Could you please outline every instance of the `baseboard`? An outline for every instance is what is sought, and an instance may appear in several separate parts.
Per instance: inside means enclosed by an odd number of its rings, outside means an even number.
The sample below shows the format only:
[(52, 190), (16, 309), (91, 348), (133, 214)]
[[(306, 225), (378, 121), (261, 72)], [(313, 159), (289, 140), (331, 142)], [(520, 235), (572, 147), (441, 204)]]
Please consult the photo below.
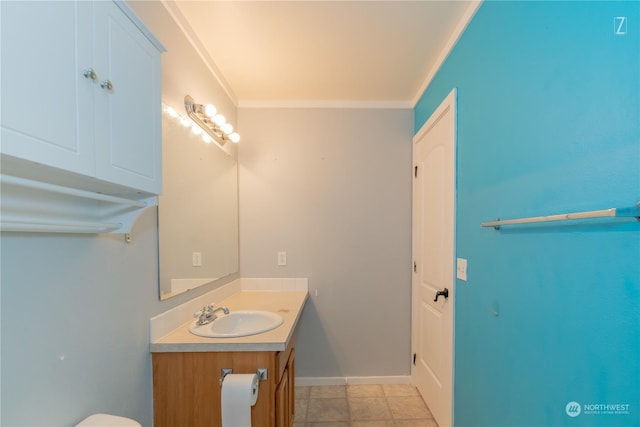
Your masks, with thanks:
[(338, 385), (342, 385), (351, 384), (355, 385), (370, 384), (411, 384), (411, 376), (406, 376), (373, 376), (351, 377), (296, 377), (295, 382), (296, 386), (315, 386)]

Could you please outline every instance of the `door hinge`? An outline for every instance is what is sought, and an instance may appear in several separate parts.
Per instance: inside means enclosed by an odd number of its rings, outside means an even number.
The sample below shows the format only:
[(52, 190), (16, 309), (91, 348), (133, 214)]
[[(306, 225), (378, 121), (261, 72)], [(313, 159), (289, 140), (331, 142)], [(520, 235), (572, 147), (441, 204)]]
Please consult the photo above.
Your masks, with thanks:
[(415, 353), (413, 353), (413, 364), (415, 367), (416, 363), (416, 358), (417, 354)]
[(413, 271), (416, 272), (417, 272), (417, 265), (415, 261), (413, 263)]
[(417, 164), (414, 168), (414, 177), (416, 177), (417, 179), (418, 171), (418, 167)]

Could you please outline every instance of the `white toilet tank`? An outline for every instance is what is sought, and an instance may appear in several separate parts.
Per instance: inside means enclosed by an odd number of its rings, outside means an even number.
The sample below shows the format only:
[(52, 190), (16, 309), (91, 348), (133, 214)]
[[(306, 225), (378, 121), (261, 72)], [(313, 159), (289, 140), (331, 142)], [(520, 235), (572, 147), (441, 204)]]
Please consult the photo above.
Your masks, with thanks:
[(118, 416), (111, 415), (105, 414), (95, 414), (88, 417), (78, 424), (77, 423), (76, 427), (142, 427), (139, 423), (131, 419)]

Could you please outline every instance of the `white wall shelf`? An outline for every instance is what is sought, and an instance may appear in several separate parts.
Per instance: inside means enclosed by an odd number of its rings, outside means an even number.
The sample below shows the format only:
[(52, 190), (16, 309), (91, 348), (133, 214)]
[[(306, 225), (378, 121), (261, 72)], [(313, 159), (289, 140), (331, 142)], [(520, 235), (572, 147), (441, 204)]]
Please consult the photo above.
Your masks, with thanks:
[(0, 180), (2, 199), (0, 222), (0, 231), (77, 233), (104, 233), (129, 234), (136, 219), (145, 209), (157, 205), (157, 196), (140, 194), (138, 198), (122, 197), (15, 176), (2, 174)]

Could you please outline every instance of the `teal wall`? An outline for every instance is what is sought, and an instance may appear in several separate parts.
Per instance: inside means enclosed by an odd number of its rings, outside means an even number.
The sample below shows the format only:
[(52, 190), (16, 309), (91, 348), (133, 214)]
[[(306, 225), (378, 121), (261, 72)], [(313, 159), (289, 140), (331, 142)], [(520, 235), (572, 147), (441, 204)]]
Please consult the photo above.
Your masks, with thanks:
[[(468, 282), (456, 282), (454, 426), (640, 426), (640, 223), (635, 221), (597, 220), (502, 228), (501, 232), (479, 226), (482, 221), (635, 205), (640, 198), (640, 3), (635, 2), (485, 2), (415, 107), (415, 131), (419, 129), (454, 86), (458, 91), (457, 140), (457, 201), (456, 236), (457, 256), (468, 259)], [(626, 404), (627, 414), (587, 413), (588, 405)], [(617, 16), (627, 17), (626, 35), (614, 35)], [(582, 414), (570, 418), (564, 409), (573, 400), (581, 405)], [(498, 318), (490, 314), (491, 309), (499, 312)]]

